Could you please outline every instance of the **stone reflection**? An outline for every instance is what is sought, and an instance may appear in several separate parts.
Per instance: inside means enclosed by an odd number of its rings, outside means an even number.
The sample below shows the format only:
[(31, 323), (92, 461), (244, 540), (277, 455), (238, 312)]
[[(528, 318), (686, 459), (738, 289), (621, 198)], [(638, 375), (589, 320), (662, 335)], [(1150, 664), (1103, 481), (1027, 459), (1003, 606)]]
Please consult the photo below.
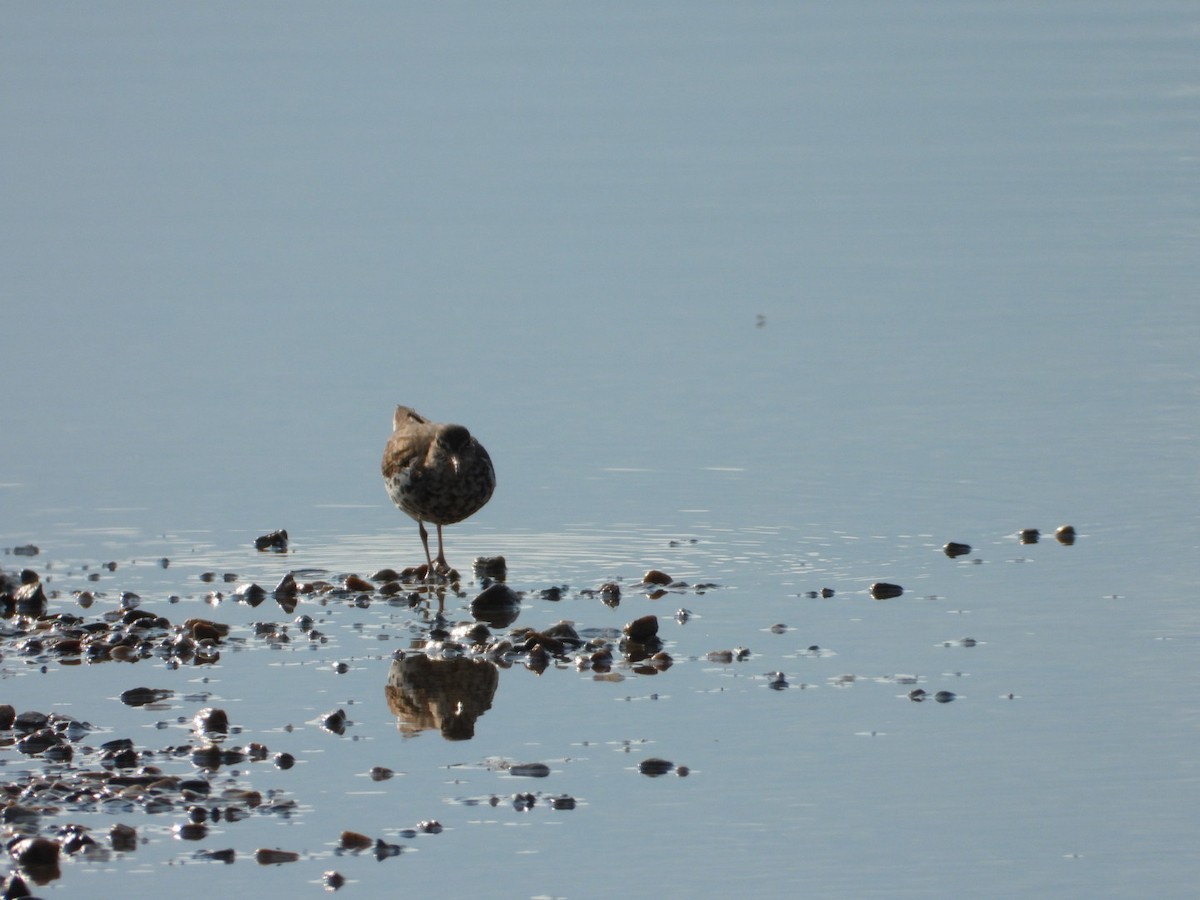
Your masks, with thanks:
[(458, 658), (454, 659), (432, 659), (422, 654), (413, 654), (392, 660), (385, 692), (389, 708), (398, 719), (398, 728), (405, 737), (415, 736), (423, 731), (437, 729), (446, 740), (468, 740), (474, 736), (476, 720), (490, 708), (499, 678), (497, 667), (486, 660)]

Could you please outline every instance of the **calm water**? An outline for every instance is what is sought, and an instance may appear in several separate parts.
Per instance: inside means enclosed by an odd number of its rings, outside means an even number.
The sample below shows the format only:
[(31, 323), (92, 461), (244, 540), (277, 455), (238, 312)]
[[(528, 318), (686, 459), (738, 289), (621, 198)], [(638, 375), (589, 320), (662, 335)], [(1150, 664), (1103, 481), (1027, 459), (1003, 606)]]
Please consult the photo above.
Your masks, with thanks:
[[(4, 324), (0, 545), (38, 544), (37, 567), (75, 613), (72, 589), (106, 591), (88, 616), (113, 608), (122, 589), (176, 621), (199, 614), (230, 622), (238, 639), (214, 667), (170, 670), (157, 661), (72, 667), (4, 655), (0, 702), (72, 715), (152, 750), (188, 741), (184, 720), (205, 705), (223, 705), (247, 738), (298, 756), (290, 772), (257, 762), (220, 777), (296, 800), (296, 812), (222, 823), (196, 844), (172, 836), (182, 814), (62, 814), (104, 831), (116, 817), (139, 826), (145, 843), (106, 862), (70, 861), (43, 893), (196, 891), (317, 892), (325, 869), (341, 870), (356, 897), (405, 888), (519, 897), (600, 897), (620, 890), (710, 896), (1190, 896), (1200, 865), (1192, 834), (1199, 793), (1195, 594), (1200, 472), (1197, 149), (1200, 144), (1200, 18), (1191, 4), (858, 4), (825, 9), (786, 4), (437, 6), (267, 4), (194, 7), (13, 5), (0, 14), (0, 104), (7, 130), (0, 210)], [(491, 450), (501, 484), (486, 510), (447, 534), (452, 562), (504, 553), (514, 589), (570, 588), (558, 604), (528, 596), (518, 624), (606, 629), (655, 612), (674, 667), (606, 682), (571, 668), (505, 670), (470, 742), (403, 736), (384, 699), (391, 652), (425, 628), (421, 615), (384, 604), (302, 603), (329, 640), (269, 646), (250, 623), (292, 619), (276, 607), (206, 602), (210, 570), (271, 586), (289, 569), (361, 574), (418, 561), (417, 529), (386, 500), (377, 465), (395, 402), (469, 425)], [(650, 600), (630, 587), (650, 565), (717, 588)], [(406, 845), (399, 859), (335, 855), (344, 828)], [(1075, 546), (1018, 544), (1016, 531), (1071, 523), (1081, 532)], [(129, 709), (116, 698), (138, 685), (174, 690), (162, 709)], [(277, 526), (292, 533), (292, 554), (257, 555), (250, 539)], [(642, 777), (637, 762), (656, 755), (690, 767), (690, 776)], [(300, 863), (264, 869), (250, 859), (257, 846), (297, 850)], [(627, 586), (617, 610), (579, 593), (614, 578)], [(341, 705), (354, 723), (343, 738), (319, 730), (318, 716)], [(547, 763), (547, 779), (511, 778), (496, 761)], [(913, 704), (901, 675), (959, 699)], [(866, 589), (880, 579), (904, 585), (903, 598), (876, 603)], [(6, 781), (41, 764), (0, 749)], [(237, 849), (234, 866), (195, 860), (196, 849)], [(709, 650), (749, 648), (744, 662), (711, 663)], [(407, 839), (401, 831), (431, 818), (446, 831)], [(529, 790), (543, 801), (521, 813), (508, 798)], [(970, 557), (946, 559), (946, 540), (972, 543)], [(573, 795), (575, 810), (550, 810), (545, 797)], [(384, 783), (366, 777), (374, 765), (400, 773)]]

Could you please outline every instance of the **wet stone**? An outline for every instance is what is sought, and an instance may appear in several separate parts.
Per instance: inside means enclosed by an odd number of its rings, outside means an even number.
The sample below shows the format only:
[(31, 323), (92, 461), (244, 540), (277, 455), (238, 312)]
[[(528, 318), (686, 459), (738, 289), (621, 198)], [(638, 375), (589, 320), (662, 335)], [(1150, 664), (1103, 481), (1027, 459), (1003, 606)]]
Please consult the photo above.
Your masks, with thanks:
[(650, 569), (642, 576), (642, 583), (648, 585), (670, 586), (674, 580), (669, 575), (662, 571), (657, 569)]
[(358, 592), (372, 593), (375, 589), (375, 585), (357, 575), (351, 574), (345, 577), (343, 585), (347, 590)]
[(970, 553), (972, 549), (969, 544), (954, 542), (949, 542), (944, 545), (943, 550), (944, 554), (953, 559)]
[(670, 773), (675, 767), (674, 763), (664, 759), (656, 758), (651, 757), (641, 761), (638, 767), (640, 773), (650, 777), (656, 777)]
[(257, 537), (254, 542), (255, 548), (260, 551), (286, 552), (288, 545), (288, 534), (286, 530), (282, 529)]
[(262, 603), (266, 596), (266, 590), (254, 582), (236, 587), (234, 594), (234, 598), (251, 606), (256, 606)]
[(381, 861), (388, 858), (399, 856), (403, 848), (399, 845), (388, 843), (379, 838), (375, 844), (374, 851), (374, 855), (376, 859)]
[(903, 595), (903, 589), (900, 585), (883, 582), (871, 584), (869, 591), (873, 599), (879, 600), (890, 599)]
[(343, 709), (339, 709), (328, 713), (321, 717), (320, 726), (325, 730), (338, 735), (344, 735), (347, 725), (347, 715)]
[(44, 727), (49, 723), (49, 718), (46, 714), (36, 711), (24, 711), (16, 716), (11, 726), (14, 730), (22, 732), (30, 732)]
[(550, 772), (550, 767), (543, 763), (525, 763), (521, 764), (515, 764), (509, 767), (509, 774), (514, 776), (539, 778), (549, 776)]
[(352, 851), (359, 851), (371, 848), (375, 842), (372, 838), (364, 834), (348, 830), (341, 833), (339, 841), (339, 845), (343, 850)]
[(39, 836), (19, 840), (9, 846), (9, 851), (19, 866), (25, 869), (33, 869), (56, 866), (59, 860), (61, 846), (58, 842)]
[(488, 579), (499, 582), (505, 581), (507, 576), (507, 566), (505, 557), (501, 556), (494, 557), (477, 557), (472, 564), (472, 570), (477, 579)]
[(322, 881), (326, 889), (331, 891), (335, 891), (341, 888), (345, 883), (345, 877), (335, 870), (325, 871), (322, 877)]
[(109, 829), (109, 840), (113, 850), (120, 852), (130, 852), (137, 849), (137, 832), (135, 828), (118, 822)]
[(269, 849), (261, 848), (256, 850), (255, 857), (256, 862), (260, 865), (277, 865), (299, 861), (300, 857), (299, 853), (277, 849)]
[(659, 628), (659, 621), (657, 616), (647, 615), (634, 620), (624, 626), (623, 632), (630, 640), (640, 643), (646, 643), (657, 636)]
[(145, 687), (138, 687), (125, 690), (120, 696), (121, 702), (128, 706), (135, 707), (144, 706), (172, 696), (174, 691), (167, 689), (160, 689)]
[(297, 596), (298, 590), (297, 584), (293, 574), (289, 572), (282, 577), (273, 590), (272, 593), (276, 600), (288, 600), (293, 599)]
[(188, 841), (197, 841), (205, 839), (208, 835), (208, 829), (206, 825), (199, 823), (187, 822), (189, 823), (176, 823), (172, 829), (173, 833), (178, 839)]
[(515, 622), (520, 610), (520, 596), (505, 584), (497, 582), (486, 588), (470, 602), (470, 614), (476, 619), (496, 628), (504, 628)]
[(193, 720), (193, 728), (196, 733), (207, 735), (227, 735), (230, 727), (227, 712), (218, 708), (208, 707), (198, 711)]

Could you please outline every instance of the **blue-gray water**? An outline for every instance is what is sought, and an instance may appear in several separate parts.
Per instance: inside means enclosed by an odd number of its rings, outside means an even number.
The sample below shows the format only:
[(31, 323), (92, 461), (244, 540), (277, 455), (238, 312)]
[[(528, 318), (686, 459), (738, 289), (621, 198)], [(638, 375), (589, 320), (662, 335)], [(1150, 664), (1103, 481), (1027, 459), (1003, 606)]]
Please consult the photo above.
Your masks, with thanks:
[[(382, 698), (389, 660), (408, 620), (393, 608), (329, 608), (327, 649), (227, 653), (212, 670), (167, 670), (151, 662), (37, 669), (5, 657), (0, 702), (67, 713), (157, 747), (186, 737), (153, 724), (193, 714), (206, 690), (254, 737), (304, 759), (290, 772), (250, 769), (254, 786), (291, 792), (302, 814), (227, 824), (204, 844), (247, 854), (233, 867), (195, 863), (165, 817), (142, 823), (147, 844), (108, 863), (69, 862), (48, 895), (119, 889), (131, 897), (207, 888), (288, 897), (337, 867), (357, 897), (394, 889), (591, 898), (626, 890), (707, 896), (1189, 896), (1200, 870), (1195, 844), (1198, 536), (1200, 14), (1189, 4), (842, 4), (205, 4), (9, 4), (0, 15), (0, 109), (5, 125), (0, 221), (4, 326), (0, 545), (39, 544), (44, 565), (68, 596), (101, 561), (120, 562), (98, 589), (134, 590), (173, 618), (206, 614), (242, 626), (269, 613), (204, 604), (203, 570), (270, 584), (291, 567), (365, 573), (421, 558), (415, 527), (388, 503), (377, 470), (394, 403), (469, 425), (492, 452), (500, 487), (479, 516), (447, 531), (452, 563), (503, 552), (514, 588), (572, 587), (561, 605), (530, 600), (521, 623), (613, 627), (654, 611), (677, 665), (612, 684), (570, 670), (506, 671), (470, 743), (402, 737)], [(615, 612), (574, 592), (653, 567), (720, 588), (650, 601), (633, 591)], [(396, 860), (332, 857), (341, 829), (381, 835), (431, 817), (447, 826)], [(576, 795), (575, 811), (477, 807), (463, 801), (524, 790)], [(129, 710), (114, 698), (144, 684), (177, 690), (169, 713)], [(534, 786), (487, 769), (491, 759), (549, 762), (553, 774)], [(910, 703), (901, 673), (960, 695), (952, 704)], [(1017, 530), (1077, 527), (1076, 546), (1018, 544)], [(291, 532), (294, 554), (262, 557), (248, 542), (275, 526)], [(262, 870), (246, 858), (259, 845), (302, 851), (300, 864)], [(644, 778), (635, 763), (652, 754), (692, 767), (690, 777)], [(356, 726), (338, 740), (310, 721), (346, 703)], [(880, 579), (906, 586), (900, 600), (872, 602), (865, 588)], [(704, 654), (738, 645), (754, 655), (728, 667)], [(405, 773), (380, 786), (363, 775), (376, 764)], [(964, 561), (940, 554), (947, 539), (976, 547)], [(4, 748), (5, 777), (30, 764)], [(766, 687), (781, 670), (793, 688)]]

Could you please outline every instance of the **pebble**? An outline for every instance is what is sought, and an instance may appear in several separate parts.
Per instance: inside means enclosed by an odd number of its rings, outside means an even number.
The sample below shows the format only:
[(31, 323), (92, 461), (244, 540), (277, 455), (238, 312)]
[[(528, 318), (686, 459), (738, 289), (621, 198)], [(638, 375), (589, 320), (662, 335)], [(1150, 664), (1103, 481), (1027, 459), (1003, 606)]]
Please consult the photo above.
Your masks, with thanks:
[(234, 598), (253, 607), (259, 605), (266, 598), (266, 590), (254, 582), (249, 584), (239, 585), (234, 591)]
[(287, 551), (289, 538), (286, 530), (281, 529), (258, 537), (254, 541), (255, 548), (260, 551), (268, 551), (283, 552)]
[(325, 730), (338, 735), (342, 735), (345, 733), (347, 724), (347, 715), (344, 710), (339, 708), (338, 710), (327, 713), (321, 718), (320, 725)]
[(346, 878), (337, 871), (331, 870), (324, 873), (322, 879), (327, 890), (335, 891), (344, 886)]
[(665, 759), (655, 758), (651, 757), (641, 761), (638, 767), (640, 773), (651, 777), (655, 777), (670, 773), (675, 768), (675, 764)]
[(486, 588), (470, 602), (470, 614), (477, 620), (484, 622), (494, 628), (504, 628), (515, 622), (520, 610), (520, 596), (505, 584), (497, 582)]
[(169, 689), (160, 689), (145, 687), (138, 687), (125, 690), (120, 696), (121, 702), (128, 706), (138, 707), (147, 705), (172, 696), (174, 692)]
[(353, 573), (345, 577), (343, 584), (346, 590), (369, 593), (374, 591), (374, 585), (370, 582)]
[(138, 841), (136, 828), (122, 823), (116, 823), (109, 829), (109, 839), (113, 850), (120, 852), (131, 852), (136, 850)]
[(59, 861), (61, 846), (59, 842), (41, 836), (21, 838), (8, 846), (9, 852), (20, 867), (27, 870), (32, 870), (56, 867)]
[(624, 626), (623, 632), (630, 640), (640, 643), (646, 643), (657, 636), (659, 628), (659, 621), (657, 616), (647, 615), (634, 620)]
[(360, 851), (374, 846), (375, 842), (372, 838), (364, 834), (352, 831), (342, 831), (339, 841), (342, 849), (352, 851)]
[(657, 569), (650, 569), (642, 576), (642, 583), (648, 585), (670, 586), (674, 580), (669, 575), (662, 571)]
[(538, 778), (550, 776), (550, 770), (549, 766), (543, 763), (524, 763), (522, 764), (515, 764), (509, 767), (508, 771), (510, 775), (522, 777), (533, 777)]
[(472, 569), (476, 578), (501, 582), (506, 580), (507, 572), (506, 558), (502, 556), (494, 557), (477, 557), (472, 564)]
[(263, 866), (272, 865), (277, 865), (299, 861), (300, 857), (299, 853), (277, 849), (269, 849), (261, 848), (255, 851), (255, 859), (258, 864)]
[(899, 596), (903, 593), (903, 589), (900, 585), (884, 582), (875, 583), (870, 586), (870, 593), (873, 599), (878, 600), (891, 599)]
[(193, 718), (193, 729), (197, 734), (206, 735), (227, 735), (230, 727), (227, 713), (223, 709), (208, 707), (199, 711)]

